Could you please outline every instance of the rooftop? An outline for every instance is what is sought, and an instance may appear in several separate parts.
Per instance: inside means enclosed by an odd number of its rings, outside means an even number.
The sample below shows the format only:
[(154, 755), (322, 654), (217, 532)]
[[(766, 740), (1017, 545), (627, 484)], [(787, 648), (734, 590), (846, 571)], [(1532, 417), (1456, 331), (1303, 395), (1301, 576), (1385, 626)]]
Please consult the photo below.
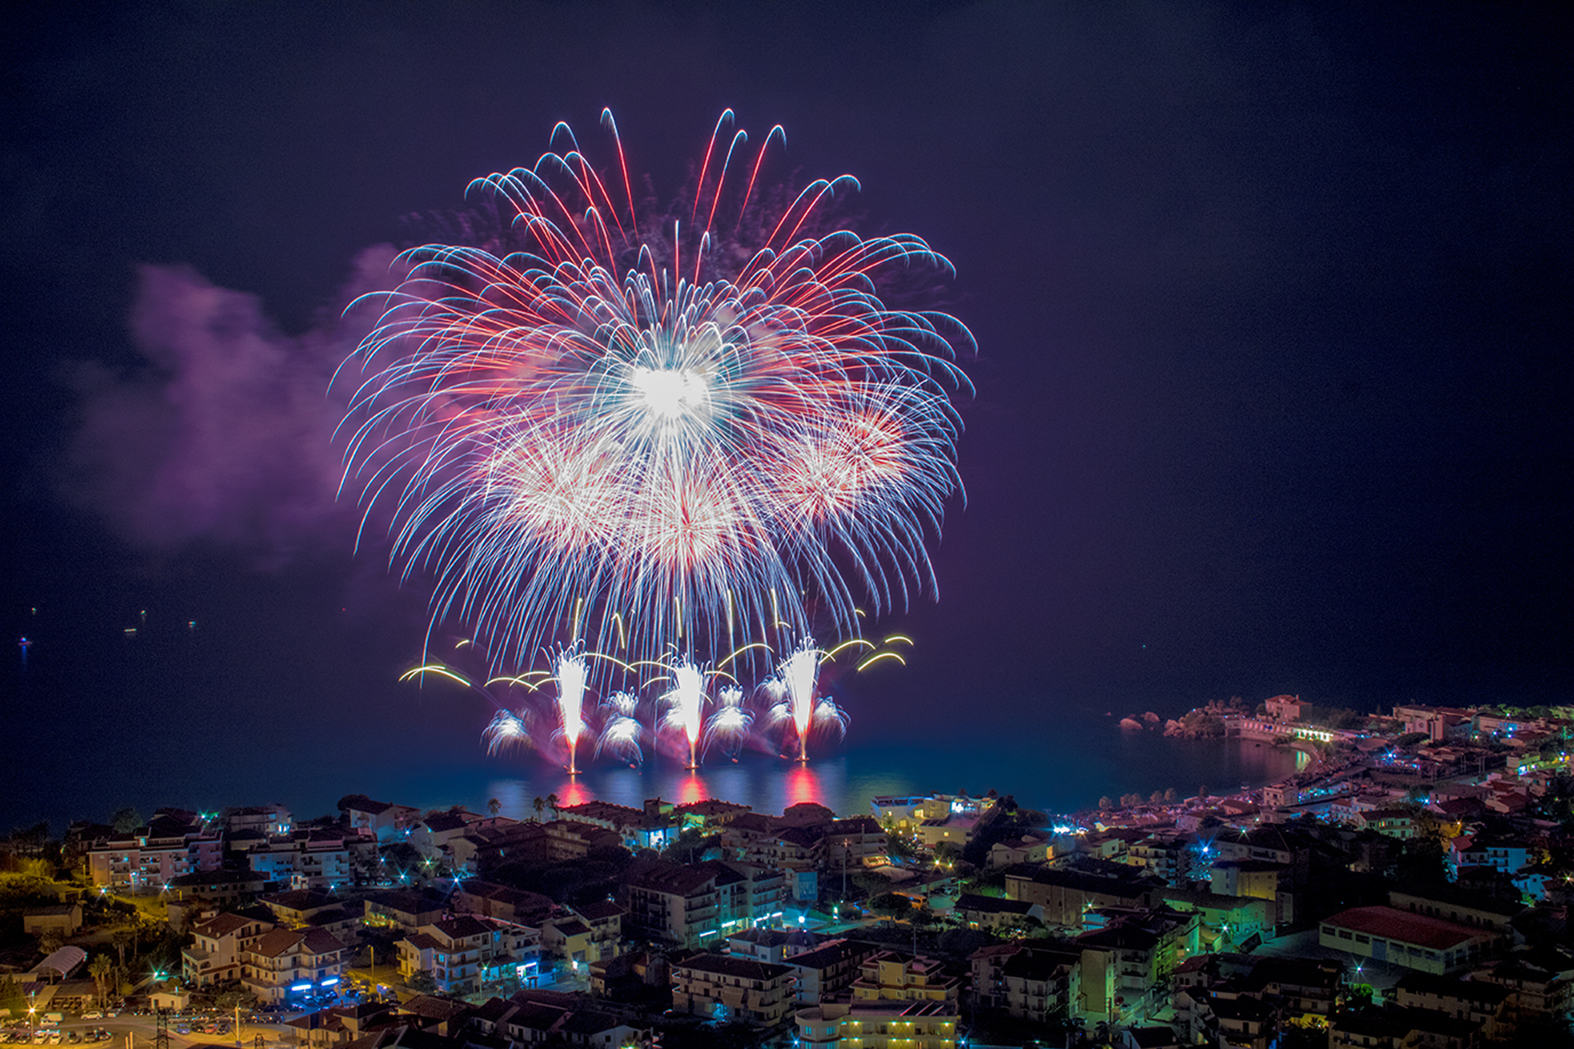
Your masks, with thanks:
[(1358, 933), (1381, 937), (1436, 950), (1446, 950), (1493, 934), (1488, 931), (1461, 925), (1441, 919), (1384, 906), (1369, 906), (1348, 909), (1324, 920), (1323, 925), (1348, 929)]

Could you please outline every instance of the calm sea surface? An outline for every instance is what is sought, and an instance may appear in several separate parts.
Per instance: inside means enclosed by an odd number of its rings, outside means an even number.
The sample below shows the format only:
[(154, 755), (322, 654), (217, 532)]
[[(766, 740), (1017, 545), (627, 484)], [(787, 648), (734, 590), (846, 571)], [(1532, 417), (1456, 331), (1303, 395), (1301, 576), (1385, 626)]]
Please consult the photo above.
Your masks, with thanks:
[(533, 815), (533, 798), (555, 792), (565, 804), (595, 798), (636, 807), (652, 796), (683, 803), (712, 797), (749, 804), (757, 811), (780, 813), (786, 807), (806, 800), (823, 804), (844, 815), (869, 813), (869, 800), (876, 795), (937, 792), (981, 794), (991, 789), (1014, 796), (1025, 805), (1058, 813), (1094, 807), (1102, 794), (1148, 793), (1173, 787), (1180, 794), (1193, 794), (1201, 784), (1215, 792), (1271, 782), (1296, 770), (1297, 756), (1292, 753), (1236, 741), (1167, 739), (1156, 733), (1123, 732), (1102, 718), (1043, 746), (959, 744), (954, 747), (853, 745), (843, 753), (821, 757), (804, 766), (763, 755), (745, 755), (736, 763), (715, 761), (692, 773), (660, 760), (640, 769), (595, 769), (572, 779), (556, 769), (534, 768), (513, 776), (478, 769), (446, 783), (412, 783), (406, 796), (423, 805), (463, 803), (480, 810), (492, 797), (502, 803), (503, 814)]

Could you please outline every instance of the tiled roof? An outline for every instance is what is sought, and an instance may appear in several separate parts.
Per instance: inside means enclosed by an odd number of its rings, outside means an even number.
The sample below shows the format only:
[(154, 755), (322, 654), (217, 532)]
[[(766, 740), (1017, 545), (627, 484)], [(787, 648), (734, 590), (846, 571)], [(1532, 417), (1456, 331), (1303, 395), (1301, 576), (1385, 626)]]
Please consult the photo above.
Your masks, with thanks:
[(1348, 909), (1324, 920), (1324, 924), (1437, 950), (1446, 950), (1490, 934), (1488, 930), (1467, 927), (1440, 919), (1398, 910), (1387, 906), (1369, 906)]
[(490, 931), (490, 927), (474, 917), (467, 915), (461, 915), (435, 923), (435, 928), (451, 939), (460, 939), (485, 934)]
[(192, 929), (194, 934), (218, 939), (232, 934), (249, 925), (253, 924), (256, 920), (229, 913), (221, 913), (213, 918), (199, 924)]
[(592, 922), (601, 921), (625, 914), (624, 909), (613, 901), (598, 901), (574, 907), (574, 909), (582, 918)]
[(303, 934), (295, 930), (275, 929), (263, 935), (250, 948), (251, 952), (267, 957), (276, 957), (296, 948), (303, 938)]
[(1007, 913), (1021, 915), (1027, 914), (1033, 905), (1025, 901), (1018, 901), (974, 894), (962, 894), (956, 898), (955, 910), (959, 912), (971, 911), (980, 913), (997, 914)]
[(791, 975), (792, 969), (787, 966), (732, 956), (713, 954), (702, 954), (674, 964), (674, 969), (690, 969), (713, 974), (745, 979), (768, 981)]

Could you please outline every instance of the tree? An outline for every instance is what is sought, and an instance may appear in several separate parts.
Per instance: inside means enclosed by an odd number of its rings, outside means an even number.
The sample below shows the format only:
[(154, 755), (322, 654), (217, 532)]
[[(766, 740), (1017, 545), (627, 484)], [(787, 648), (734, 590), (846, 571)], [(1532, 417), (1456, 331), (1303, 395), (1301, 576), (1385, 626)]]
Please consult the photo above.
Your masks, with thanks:
[(1395, 873), (1402, 884), (1444, 885), (1449, 881), (1442, 840), (1433, 835), (1424, 835), (1404, 842)]
[(502, 804), (499, 799), (494, 797), (489, 800), (487, 804), (491, 816), (496, 817), (500, 811)]
[(128, 833), (143, 825), (145, 821), (135, 807), (127, 806), (116, 811), (111, 818), (111, 824), (117, 833)]
[(95, 956), (89, 966), (88, 970), (97, 988), (97, 993), (100, 1006), (104, 1005), (106, 994), (106, 990), (114, 971), (114, 963), (106, 953)]
[(1101, 797), (1098, 803), (1098, 808), (1102, 811), (1106, 812), (1114, 808), (1114, 803), (1110, 797), (1106, 795)]
[(540, 822), (546, 803), (542, 797), (538, 796), (534, 798), (533, 807), (536, 814), (536, 822)]
[(690, 827), (682, 830), (675, 838), (671, 839), (662, 853), (664, 859), (680, 863), (687, 863), (705, 859), (708, 852), (719, 847), (721, 838), (719, 834), (707, 835), (697, 828)]
[(222, 1012), (232, 1012), (238, 1008), (249, 1011), (256, 1003), (256, 997), (252, 993), (237, 989), (222, 992), (216, 995), (214, 999), (215, 1007)]
[(891, 881), (883, 875), (861, 867), (849, 873), (849, 880), (857, 887), (870, 896), (875, 896), (889, 891)]
[(546, 799), (546, 804), (553, 812), (554, 820), (560, 818), (560, 798), (554, 793), (550, 793)]
[(432, 994), (438, 990), (437, 982), (433, 974), (428, 969), (415, 971), (406, 981), (406, 985), (412, 990), (421, 994)]
[(886, 917), (894, 918), (908, 915), (913, 909), (910, 901), (905, 897), (889, 892), (885, 892), (871, 898), (867, 904), (869, 910), (876, 914)]
[(893, 831), (888, 832), (887, 853), (891, 858), (905, 861), (915, 859), (918, 849), (918, 842), (910, 835)]

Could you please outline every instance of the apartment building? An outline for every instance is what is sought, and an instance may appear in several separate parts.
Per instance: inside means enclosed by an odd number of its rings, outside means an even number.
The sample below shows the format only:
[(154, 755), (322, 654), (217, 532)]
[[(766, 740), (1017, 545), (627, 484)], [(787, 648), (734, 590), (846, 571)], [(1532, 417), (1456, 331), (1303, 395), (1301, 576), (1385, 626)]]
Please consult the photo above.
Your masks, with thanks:
[(397, 943), (400, 975), (407, 981), (419, 971), (430, 972), (442, 993), (462, 995), (477, 992), (484, 983), (509, 979), (535, 967), (540, 940), (538, 930), (469, 914), (422, 926), (419, 931)]
[(878, 949), (874, 946), (861, 942), (833, 939), (815, 948), (787, 956), (782, 963), (794, 971), (795, 977), (794, 1002), (800, 1006), (819, 1005), (827, 999), (845, 994), (859, 975), (861, 963)]
[(750, 926), (781, 920), (784, 888), (782, 872), (741, 864), (713, 860), (687, 866), (660, 859), (635, 864), (625, 872), (622, 888), (629, 932), (634, 936), (692, 947)]
[(728, 1021), (739, 1021), (767, 1028), (778, 1026), (786, 1020), (793, 1005), (793, 970), (787, 966), (716, 954), (700, 954), (672, 966), (673, 1010)]
[(350, 950), (333, 935), (321, 929), (298, 930), (274, 929), (264, 934), (242, 950), (242, 985), (264, 1003), (282, 1002), (292, 994), (335, 987), (341, 978)]
[(224, 845), (217, 829), (210, 829), (197, 814), (175, 810), (165, 810), (156, 815), (149, 823), (130, 832), (113, 834), (92, 844), (86, 851), (88, 871), (94, 885), (133, 892), (162, 890), (176, 878), (195, 872), (216, 871), (221, 867)]
[(313, 828), (249, 843), (246, 854), (251, 870), (298, 890), (337, 891), (354, 883), (357, 860), (363, 857), (370, 862), (376, 855), (375, 838), (355, 832), (347, 834), (337, 829)]
[(194, 943), (182, 949), (182, 977), (198, 988), (241, 978), (244, 952), (266, 933), (275, 929), (272, 923), (228, 913), (223, 913), (192, 927)]

